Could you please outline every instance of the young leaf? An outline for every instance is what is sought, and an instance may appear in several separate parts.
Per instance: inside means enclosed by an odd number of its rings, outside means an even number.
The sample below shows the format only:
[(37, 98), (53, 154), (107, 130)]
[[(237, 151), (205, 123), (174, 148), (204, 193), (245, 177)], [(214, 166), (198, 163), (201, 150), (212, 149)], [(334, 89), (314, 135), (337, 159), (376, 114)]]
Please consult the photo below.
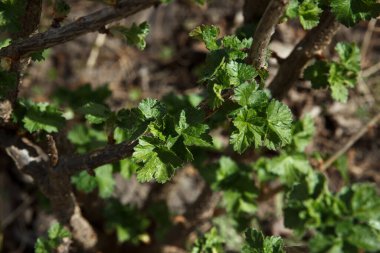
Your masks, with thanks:
[(204, 42), (207, 48), (207, 49), (211, 51), (219, 49), (219, 44), (218, 46), (217, 39), (218, 37), (220, 32), (218, 27), (211, 25), (202, 25), (193, 29), (189, 34), (190, 37), (193, 37)]
[(308, 30), (318, 25), (319, 21), (319, 17), (322, 12), (322, 8), (321, 10), (318, 5), (318, 1), (314, 0), (305, 0), (299, 5), (298, 12), (299, 18), (302, 25), (304, 29)]
[(46, 253), (55, 252), (57, 248), (60, 244), (63, 239), (71, 237), (71, 233), (58, 223), (54, 222), (50, 227), (48, 231), (48, 238), (39, 237), (36, 242), (34, 248), (36, 253)]
[(184, 138), (184, 144), (187, 146), (192, 146), (211, 147), (212, 145), (212, 140), (211, 136), (208, 135), (207, 132), (209, 128), (207, 125), (198, 123), (199, 124), (193, 124), (191, 125), (187, 123), (186, 115), (185, 111), (181, 111), (180, 118), (178, 123), (176, 126), (176, 132)]
[(209, 232), (200, 237), (195, 241), (191, 251), (191, 253), (222, 253), (224, 252), (223, 245), (223, 238), (221, 238), (218, 234), (217, 230), (213, 227)]
[(145, 182), (150, 181), (154, 179), (160, 183), (164, 183), (169, 180), (172, 176), (176, 168), (182, 165), (183, 162), (181, 158), (175, 153), (167, 147), (160, 140), (154, 139), (150, 137), (143, 137), (139, 139), (139, 143), (134, 150), (133, 157), (138, 163), (142, 163), (141, 167), (137, 169), (137, 179), (141, 182)]
[(148, 119), (157, 119), (163, 116), (166, 111), (166, 109), (164, 105), (160, 102), (157, 100), (149, 98), (147, 98), (140, 102), (139, 106), (138, 107), (141, 111), (147, 120)]
[(55, 107), (47, 103), (34, 103), (30, 101), (21, 101), (20, 104), (26, 112), (22, 119), (24, 126), (29, 132), (44, 131), (50, 133), (59, 131), (59, 129), (63, 127), (65, 123), (65, 119), (60, 111)]
[(105, 122), (110, 117), (111, 113), (111, 111), (107, 106), (100, 104), (89, 102), (91, 103), (86, 104), (80, 108), (79, 107), (79, 112), (85, 115), (85, 118), (92, 124), (100, 124)]
[(254, 229), (250, 228), (245, 231), (245, 242), (242, 248), (242, 253), (285, 253), (285, 252), (282, 239), (279, 237), (273, 237), (275, 236), (267, 237), (265, 236), (260, 232)]
[(143, 241), (142, 239), (147, 236), (146, 231), (149, 225), (149, 220), (142, 215), (141, 212), (134, 207), (129, 205), (123, 205), (119, 202), (112, 199), (106, 202), (106, 206), (104, 210), (104, 215), (106, 219), (106, 224), (108, 229), (115, 230), (117, 238), (120, 243), (129, 242), (136, 245)]
[(137, 26), (134, 22), (132, 26), (132, 27), (129, 28), (121, 26), (113, 26), (109, 28), (109, 30), (113, 35), (120, 36), (125, 39), (128, 43), (135, 46), (139, 49), (141, 50), (145, 49), (146, 45), (145, 37), (149, 34), (150, 28), (149, 24), (146, 22), (144, 22)]

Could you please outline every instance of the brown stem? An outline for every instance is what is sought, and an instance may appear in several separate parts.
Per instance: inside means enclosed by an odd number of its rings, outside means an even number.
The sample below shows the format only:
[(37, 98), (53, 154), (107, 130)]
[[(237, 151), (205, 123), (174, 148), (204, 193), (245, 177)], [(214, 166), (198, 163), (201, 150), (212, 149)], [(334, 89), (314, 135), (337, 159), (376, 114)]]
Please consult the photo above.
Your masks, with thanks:
[(266, 60), (268, 52), (268, 47), (271, 37), (275, 31), (275, 27), (279, 22), (290, 0), (271, 0), (264, 13), (257, 27), (253, 37), (253, 43), (251, 48), (249, 57), (252, 62), (253, 66), (257, 69), (262, 69), (266, 67)]
[(107, 7), (98, 11), (83, 17), (79, 18), (75, 21), (59, 28), (52, 28), (45, 32), (37, 34), (29, 38), (17, 41), (6, 47), (0, 50), (0, 57), (8, 57), (15, 59), (22, 57), (30, 53), (38, 51), (52, 47), (56, 45), (61, 44), (74, 39), (84, 34), (91, 32), (98, 31), (106, 25), (110, 23), (132, 15), (142, 10), (159, 3), (159, 0), (120, 0), (117, 7)]
[(281, 64), (278, 72), (269, 86), (269, 88), (274, 98), (278, 99), (282, 99), (296, 82), (301, 75), (303, 70), (308, 62), (310, 60), (320, 51), (324, 49), (330, 42), (335, 33), (339, 30), (340, 25), (329, 11), (325, 11), (322, 15), (319, 25), (308, 32), (306, 36), (299, 42), (288, 57)]

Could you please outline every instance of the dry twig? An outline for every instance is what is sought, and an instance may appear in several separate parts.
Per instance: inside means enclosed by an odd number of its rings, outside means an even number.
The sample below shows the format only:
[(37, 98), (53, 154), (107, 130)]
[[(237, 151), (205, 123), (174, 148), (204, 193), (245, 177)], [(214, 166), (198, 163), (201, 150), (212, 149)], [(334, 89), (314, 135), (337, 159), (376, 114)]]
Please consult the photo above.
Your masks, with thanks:
[(368, 123), (361, 128), (359, 132), (358, 132), (350, 138), (348, 142), (341, 148), (321, 166), (320, 170), (322, 171), (326, 171), (338, 158), (349, 150), (363, 135), (367, 133), (367, 131), (376, 125), (380, 120), (380, 113), (379, 113), (373, 117)]

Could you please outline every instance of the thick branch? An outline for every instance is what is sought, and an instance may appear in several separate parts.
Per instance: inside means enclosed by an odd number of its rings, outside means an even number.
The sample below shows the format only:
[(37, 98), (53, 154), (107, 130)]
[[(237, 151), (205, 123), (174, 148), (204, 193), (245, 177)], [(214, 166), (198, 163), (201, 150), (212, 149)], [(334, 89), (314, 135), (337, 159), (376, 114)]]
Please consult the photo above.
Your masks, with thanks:
[(307, 34), (298, 44), (293, 50), (291, 54), (283, 61), (274, 79), (269, 86), (270, 89), (274, 98), (281, 99), (286, 95), (289, 90), (295, 83), (301, 75), (304, 68), (310, 59), (312, 59), (317, 53), (325, 48), (330, 42), (335, 33), (337, 32), (340, 26), (331, 13), (327, 11), (325, 11), (322, 16), (319, 25), (311, 30)]
[(0, 147), (4, 149), (9, 156), (13, 159), (18, 169), (30, 175), (43, 193), (50, 201), (55, 214), (60, 222), (70, 227), (74, 238), (84, 249), (90, 249), (94, 247), (97, 241), (97, 236), (90, 224), (82, 215), (79, 207), (71, 190), (70, 175), (62, 171), (51, 170), (47, 154), (40, 148), (25, 138), (20, 138), (17, 134), (0, 129)]
[(91, 14), (80, 18), (69, 24), (59, 28), (52, 28), (46, 32), (37, 34), (29, 38), (17, 41), (11, 44), (11, 45), (0, 50), (0, 57), (9, 57), (15, 59), (24, 56), (29, 53), (38, 51), (52, 47), (56, 45), (61, 44), (74, 39), (77, 37), (87, 33), (96, 31), (102, 28), (109, 23), (116, 21), (129, 16), (160, 2), (159, 0), (120, 0), (117, 7), (107, 7)]
[(275, 27), (278, 23), (284, 12), (289, 1), (290, 0), (272, 0), (267, 7), (258, 25), (253, 38), (253, 43), (251, 48), (249, 57), (253, 65), (256, 69), (260, 69), (265, 68), (266, 64), (267, 53), (268, 47), (271, 37), (275, 31)]

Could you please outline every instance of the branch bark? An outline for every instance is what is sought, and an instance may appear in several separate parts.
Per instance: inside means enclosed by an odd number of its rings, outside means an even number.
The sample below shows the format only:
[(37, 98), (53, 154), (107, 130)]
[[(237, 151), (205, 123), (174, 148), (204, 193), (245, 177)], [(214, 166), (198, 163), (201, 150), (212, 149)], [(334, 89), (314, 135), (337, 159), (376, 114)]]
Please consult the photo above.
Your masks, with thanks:
[(253, 37), (253, 43), (251, 48), (249, 57), (252, 62), (253, 66), (257, 69), (261, 69), (266, 68), (266, 61), (269, 43), (272, 36), (275, 30), (275, 26), (277, 25), (285, 10), (290, 0), (271, 0), (264, 13), (257, 27)]
[(282, 99), (299, 78), (308, 61), (312, 59), (318, 52), (322, 50), (328, 45), (335, 34), (339, 30), (340, 25), (329, 11), (325, 11), (322, 15), (319, 25), (308, 32), (306, 36), (298, 43), (291, 53), (282, 63), (276, 75), (271, 83), (270, 82), (269, 88), (274, 98), (278, 99)]
[(78, 19), (70, 24), (57, 28), (52, 28), (45, 32), (37, 34), (29, 38), (17, 41), (6, 47), (0, 50), (0, 57), (9, 57), (13, 59), (18, 59), (30, 53), (35, 52), (52, 47), (56, 45), (61, 44), (74, 39), (81, 35), (99, 30), (109, 23), (116, 21), (129, 16), (149, 7), (161, 2), (158, 0), (120, 0), (116, 7), (107, 7), (98, 11)]
[(61, 223), (70, 227), (74, 239), (86, 250), (92, 249), (97, 244), (97, 237), (95, 232), (87, 220), (82, 215), (71, 188), (70, 177), (65, 171), (60, 171), (51, 169), (48, 155), (39, 147), (27, 139), (19, 137), (15, 133), (0, 129), (0, 145), (13, 160), (19, 170), (30, 175), (43, 193), (50, 201), (54, 212)]
[[(11, 114), (13, 109), (12, 109), (15, 102), (18, 94), (19, 86), (21, 83), (23, 71), (26, 67), (28, 63), (28, 59), (16, 59), (11, 62), (10, 72), (15, 74), (16, 78), (15, 83), (13, 88), (8, 91), (5, 97), (0, 99), (0, 122), (8, 123)], [(24, 12), (24, 13), (28, 15), (23, 15), (19, 21), (21, 28), (19, 31), (9, 34), (10, 38), (13, 40), (23, 39), (27, 37), (35, 31), (38, 27), (40, 20), (41, 13), (42, 7), (42, 0), (30, 0), (26, 2)]]

